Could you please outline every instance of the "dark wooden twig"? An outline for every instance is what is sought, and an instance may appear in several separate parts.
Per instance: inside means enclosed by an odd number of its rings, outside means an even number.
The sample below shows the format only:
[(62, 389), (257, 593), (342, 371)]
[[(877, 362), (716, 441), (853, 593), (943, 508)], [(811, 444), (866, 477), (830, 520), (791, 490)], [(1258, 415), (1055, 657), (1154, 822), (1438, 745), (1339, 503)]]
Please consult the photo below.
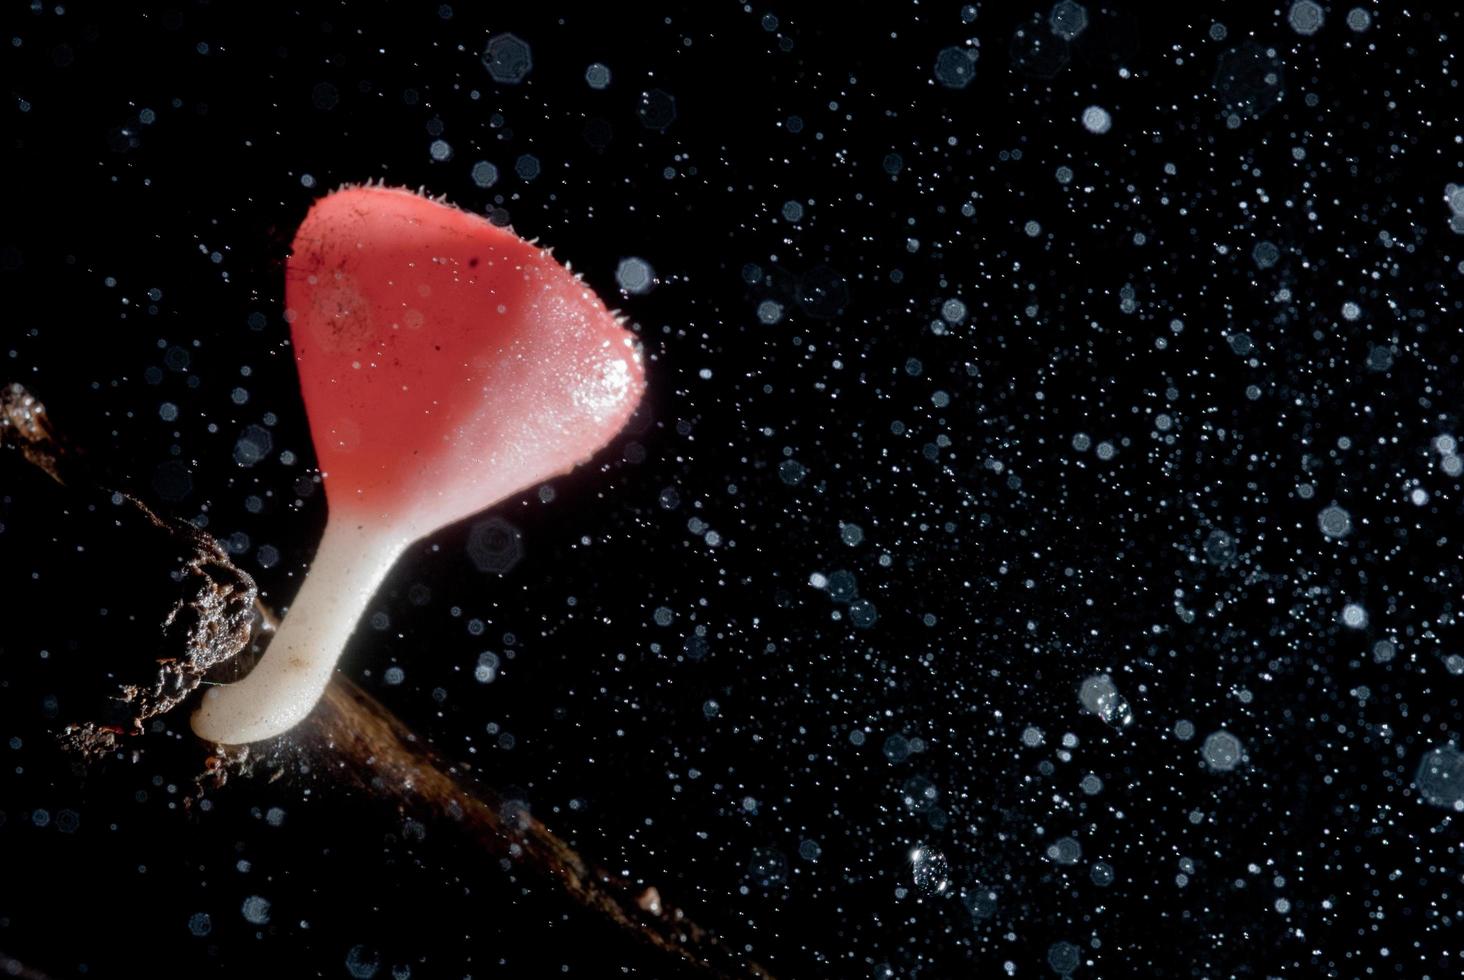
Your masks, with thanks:
[[(510, 860), (517, 868), (554, 881), (576, 903), (662, 951), (680, 958), (700, 975), (731, 980), (772, 977), (766, 968), (723, 943), (715, 932), (698, 926), (680, 909), (662, 901), (658, 889), (625, 882), (594, 865), (519, 804), (469, 780), (461, 769), (446, 762), (383, 704), (338, 672), (313, 714), (294, 731), (270, 743), (237, 750), (199, 745), (200, 757), (208, 752), (203, 781), (217, 782), (261, 771), (282, 772), (291, 758), (308, 757), (314, 770), (327, 768), (342, 785), (394, 805), (403, 815), (455, 825), (487, 854)], [(97, 534), (128, 532), (127, 552), (135, 555), (140, 547), (165, 556), (167, 601), (149, 608), (153, 639), (139, 660), (122, 666), (109, 662), (110, 708), (97, 718), (69, 718), (56, 732), (68, 748), (90, 759), (108, 755), (142, 732), (147, 719), (178, 709), (207, 671), (215, 671), (269, 631), (273, 617), (259, 604), (252, 579), (234, 566), (218, 543), (189, 523), (162, 519), (138, 499), (98, 488), (54, 431), (43, 405), (22, 386), (0, 388), (0, 449), (18, 453), (35, 471), (50, 478), (32, 485), (103, 500), (111, 507)], [(95, 680), (79, 679), (78, 686), (96, 688)]]
[(655, 887), (635, 887), (594, 866), (517, 802), (502, 799), (490, 790), (468, 787), (386, 707), (339, 673), (330, 685), (301, 735), (322, 750), (312, 755), (333, 760), (338, 779), (373, 794), (392, 796), (404, 811), (456, 823), (487, 852), (509, 857), (514, 863), (551, 874), (575, 901), (667, 952), (677, 954), (715, 977), (771, 977), (761, 965), (743, 959), (678, 909), (663, 903)]

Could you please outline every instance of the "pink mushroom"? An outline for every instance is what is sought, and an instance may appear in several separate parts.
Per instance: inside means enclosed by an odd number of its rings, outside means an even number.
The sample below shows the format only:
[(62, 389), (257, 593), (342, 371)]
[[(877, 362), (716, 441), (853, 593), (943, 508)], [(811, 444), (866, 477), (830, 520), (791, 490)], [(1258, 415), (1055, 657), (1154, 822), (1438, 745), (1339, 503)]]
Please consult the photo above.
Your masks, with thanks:
[(268, 650), (253, 671), (239, 683), (209, 689), (191, 723), (199, 737), (228, 745), (279, 736), (303, 719), (321, 696), (355, 624), (390, 567), (410, 542), (585, 461), (620, 430), (643, 395), (644, 373), (635, 339), (584, 283), (542, 249), (478, 216), (408, 191), (369, 185), (340, 190), (316, 202), (295, 236), (286, 276), (286, 305), (306, 409), (330, 507), (327, 526), (313, 563)]

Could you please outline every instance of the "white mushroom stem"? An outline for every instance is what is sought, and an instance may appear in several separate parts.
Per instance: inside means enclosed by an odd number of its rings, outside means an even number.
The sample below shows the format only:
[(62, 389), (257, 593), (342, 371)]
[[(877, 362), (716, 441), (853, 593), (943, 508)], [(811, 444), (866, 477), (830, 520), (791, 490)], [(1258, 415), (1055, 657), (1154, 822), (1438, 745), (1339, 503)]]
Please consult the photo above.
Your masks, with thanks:
[(194, 732), (206, 741), (234, 745), (259, 741), (283, 734), (304, 719), (322, 696), (338, 660), (361, 615), (406, 543), (397, 535), (386, 536), (347, 515), (329, 519), (314, 560), (271, 643), (254, 669), (241, 682), (209, 689), (191, 721)]

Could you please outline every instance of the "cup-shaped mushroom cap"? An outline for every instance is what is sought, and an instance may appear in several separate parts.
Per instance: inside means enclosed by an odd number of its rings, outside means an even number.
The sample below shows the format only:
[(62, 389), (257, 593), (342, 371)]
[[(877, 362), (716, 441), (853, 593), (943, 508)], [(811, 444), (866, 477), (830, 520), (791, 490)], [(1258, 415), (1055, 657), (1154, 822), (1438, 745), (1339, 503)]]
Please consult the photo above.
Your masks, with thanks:
[(584, 461), (613, 437), (633, 411), (644, 389), (643, 367), (633, 336), (582, 281), (547, 251), (476, 215), (401, 189), (367, 186), (340, 190), (316, 202), (295, 237), (287, 269), (286, 306), (307, 412), (332, 514), (400, 528), (405, 539), (415, 537), (473, 513)]

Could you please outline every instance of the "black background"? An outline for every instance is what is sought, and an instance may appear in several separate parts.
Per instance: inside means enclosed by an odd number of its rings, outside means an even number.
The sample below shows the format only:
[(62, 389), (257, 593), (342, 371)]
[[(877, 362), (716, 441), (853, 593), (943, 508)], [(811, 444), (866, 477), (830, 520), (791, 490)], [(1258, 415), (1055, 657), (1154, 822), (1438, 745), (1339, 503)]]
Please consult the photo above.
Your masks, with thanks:
[[(294, 227), (324, 189), (369, 178), (425, 189), (545, 241), (633, 321), (647, 353), (650, 393), (629, 430), (589, 466), (497, 508), (522, 536), (524, 558), (505, 575), (479, 572), (465, 549), (475, 518), (414, 546), (392, 574), (342, 666), (451, 757), (468, 760), (597, 862), (646, 882), (789, 977), (1048, 976), (1054, 943), (1081, 949), (1080, 975), (1455, 976), (1461, 906), (1458, 820), (1413, 789), (1420, 759), (1459, 734), (1459, 490), (1433, 440), (1458, 431), (1461, 245), (1443, 189), (1464, 179), (1455, 48), (1464, 23), (1446, 4), (1374, 9), (1363, 33), (1332, 3), (1316, 35), (1293, 31), (1284, 4), (1086, 5), (1090, 24), (1069, 46), (1053, 36), (1044, 4), (869, 4), (836, 8), (632, 5), (321, 4), (9, 5), (5, 17), (4, 376), (31, 386), (117, 483), (220, 537), (276, 607), (287, 604), (325, 520), (281, 307), (283, 258)], [(419, 827), (310, 776), (227, 786), (204, 812), (179, 805), (190, 774), (147, 761), (80, 775), (18, 733), (0, 752), (0, 951), (57, 976), (129, 976), (145, 951), (152, 975), (347, 975), (349, 955), (416, 977), (674, 975), (677, 967), (478, 856), (448, 827)], [(4, 643), (5, 738), (45, 715), (32, 644)], [(480, 59), (489, 38), (510, 31), (531, 47), (533, 66), (521, 84), (496, 83)], [(1133, 724), (1109, 726), (1079, 703), (1080, 682), (1105, 672), (1129, 702)], [(1216, 74), (1237, 48), (1243, 64), (1281, 67), (1277, 102)], [(1235, 771), (1207, 769), (1200, 745), (1222, 727), (1246, 750)], [(945, 855), (950, 886), (922, 891), (909, 859), (917, 844)], [(969, 87), (938, 83), (942, 49), (979, 51)], [(629, 256), (655, 267), (653, 291), (624, 295), (614, 271)], [(1317, 515), (1334, 501), (1352, 517), (1347, 537), (1325, 538)], [(244, 432), (271, 434), (266, 458), (245, 466), (236, 455)], [(851, 571), (864, 607), (809, 582)], [(670, 125), (643, 112), (652, 89), (675, 98)], [(491, 685), (472, 677), (483, 650), (503, 660)], [(266, 925), (240, 914), (249, 895), (272, 903)], [(1082, 848), (1071, 866), (1046, 853), (1063, 836)], [(1080, 122), (1092, 104), (1112, 114), (1106, 134)], [(613, 72), (603, 92), (584, 81), (594, 61)], [(1364, 629), (1341, 625), (1346, 603), (1368, 610)], [(470, 174), (481, 159), (500, 171), (486, 190)], [(1252, 258), (1259, 242), (1278, 246), (1273, 267)]]

